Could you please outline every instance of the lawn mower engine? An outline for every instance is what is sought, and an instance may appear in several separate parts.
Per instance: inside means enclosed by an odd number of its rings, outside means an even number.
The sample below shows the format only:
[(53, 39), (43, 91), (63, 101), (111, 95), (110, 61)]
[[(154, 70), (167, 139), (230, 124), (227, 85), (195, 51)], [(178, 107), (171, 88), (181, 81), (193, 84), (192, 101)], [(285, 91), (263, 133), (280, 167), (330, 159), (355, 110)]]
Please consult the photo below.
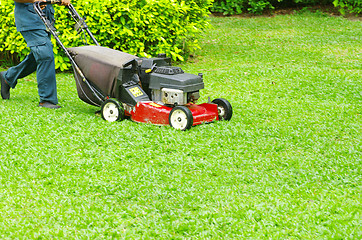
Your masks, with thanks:
[(149, 96), (151, 96), (152, 101), (161, 103), (170, 106), (185, 105), (189, 103), (196, 103), (200, 96), (199, 91), (204, 88), (204, 82), (203, 84), (202, 74), (196, 75), (186, 73), (179, 67), (171, 66), (171, 58), (152, 58), (150, 59), (143, 59), (142, 62), (140, 71), (141, 81), (143, 88)]

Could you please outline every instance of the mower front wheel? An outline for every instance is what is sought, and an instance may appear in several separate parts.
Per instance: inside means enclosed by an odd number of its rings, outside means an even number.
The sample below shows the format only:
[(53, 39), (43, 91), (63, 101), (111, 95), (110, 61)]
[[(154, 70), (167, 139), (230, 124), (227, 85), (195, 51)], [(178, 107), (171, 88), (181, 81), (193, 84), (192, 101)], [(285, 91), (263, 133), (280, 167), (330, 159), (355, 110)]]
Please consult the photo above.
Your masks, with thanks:
[(225, 120), (229, 121), (231, 119), (233, 112), (232, 106), (231, 106), (230, 102), (225, 99), (221, 98), (217, 98), (212, 101), (212, 103), (217, 104), (218, 108), (219, 121), (220, 120)]
[(115, 99), (108, 99), (102, 103), (101, 108), (101, 115), (103, 119), (110, 122), (119, 121), (123, 120), (124, 118), (124, 110), (120, 103)]
[(184, 106), (175, 106), (171, 111), (169, 115), (169, 122), (170, 126), (178, 130), (180, 130), (184, 131), (191, 128), (193, 124), (193, 116), (191, 110)]

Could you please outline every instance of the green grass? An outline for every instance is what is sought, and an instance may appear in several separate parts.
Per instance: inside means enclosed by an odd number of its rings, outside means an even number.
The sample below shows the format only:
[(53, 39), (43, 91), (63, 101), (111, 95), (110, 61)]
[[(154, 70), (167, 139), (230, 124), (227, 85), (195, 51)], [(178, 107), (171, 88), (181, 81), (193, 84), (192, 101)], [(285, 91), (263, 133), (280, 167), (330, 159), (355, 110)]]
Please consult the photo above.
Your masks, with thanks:
[(1, 239), (30, 238), (109, 239), (113, 238), (176, 239), (362, 239), (361, 179), (362, 173), (362, 118), (362, 36), (361, 23), (319, 14), (305, 13), (268, 18), (210, 18), (213, 28), (205, 32), (196, 58), (180, 66), (186, 71), (193, 73), (203, 72), (205, 81), (201, 102), (220, 97), (228, 99), (233, 106), (234, 114), (231, 122), (219, 122), (195, 127), (185, 132), (176, 131), (170, 127), (160, 127), (147, 124), (138, 124), (127, 120), (115, 123), (107, 123), (93, 113), (98, 109), (82, 102), (77, 96), (73, 75), (66, 73), (58, 74), (58, 92), (62, 109), (56, 111), (37, 108), (38, 101), (35, 74), (21, 80), (8, 101), (0, 101), (0, 235)]

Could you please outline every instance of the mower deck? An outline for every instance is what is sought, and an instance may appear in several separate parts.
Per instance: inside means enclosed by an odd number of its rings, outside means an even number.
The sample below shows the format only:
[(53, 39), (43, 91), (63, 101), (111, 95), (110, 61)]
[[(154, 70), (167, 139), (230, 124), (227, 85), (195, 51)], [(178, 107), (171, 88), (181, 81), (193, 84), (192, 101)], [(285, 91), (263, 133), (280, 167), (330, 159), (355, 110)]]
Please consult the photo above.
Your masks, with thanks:
[[(149, 102), (140, 102), (130, 111), (125, 110), (125, 115), (130, 117), (132, 121), (145, 123), (149, 123), (157, 125), (170, 125), (170, 113), (175, 108), (162, 105), (151, 101)], [(190, 111), (192, 115), (192, 126), (198, 125), (203, 123), (207, 123), (219, 120), (217, 104), (204, 103), (199, 105), (195, 104), (187, 104), (186, 106)], [(175, 121), (182, 121), (176, 118)]]

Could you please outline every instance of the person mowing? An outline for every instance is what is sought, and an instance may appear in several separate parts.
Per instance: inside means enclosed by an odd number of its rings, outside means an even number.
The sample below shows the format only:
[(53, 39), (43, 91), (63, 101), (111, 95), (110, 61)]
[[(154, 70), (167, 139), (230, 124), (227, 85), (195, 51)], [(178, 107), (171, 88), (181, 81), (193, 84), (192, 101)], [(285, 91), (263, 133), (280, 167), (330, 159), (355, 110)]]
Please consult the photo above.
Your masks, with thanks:
[[(51, 34), (47, 30), (44, 24), (40, 18), (35, 12), (33, 6), (34, 0), (14, 0), (15, 7), (14, 11), (16, 30), (21, 33), (30, 50), (30, 52), (21, 63), (8, 69), (7, 71), (0, 72), (1, 88), (1, 95), (2, 99), (10, 99), (10, 89), (16, 87), (18, 80), (27, 76), (36, 71), (37, 79), (38, 93), (40, 98), (39, 107), (42, 107), (54, 109), (61, 108), (58, 104), (55, 70), (55, 66), (53, 48), (51, 41)], [(44, 7), (43, 10), (49, 20), (54, 24), (55, 20), (53, 7), (49, 4)], [(70, 0), (62, 0), (60, 5), (70, 5)]]

